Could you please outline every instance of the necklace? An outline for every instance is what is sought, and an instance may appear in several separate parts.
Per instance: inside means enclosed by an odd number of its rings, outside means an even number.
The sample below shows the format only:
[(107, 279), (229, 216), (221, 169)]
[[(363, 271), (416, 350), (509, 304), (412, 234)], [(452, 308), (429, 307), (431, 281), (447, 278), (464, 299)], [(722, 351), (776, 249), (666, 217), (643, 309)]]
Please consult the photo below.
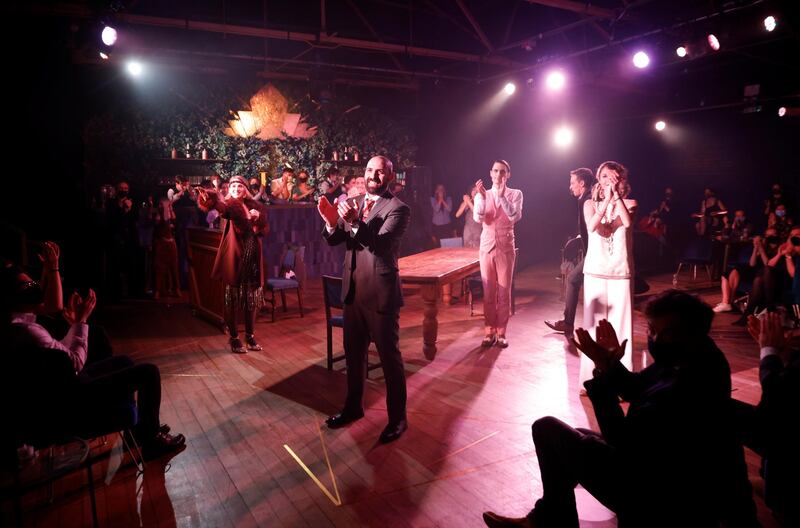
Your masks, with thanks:
[[(606, 236), (600, 235), (603, 241), (607, 252), (609, 256), (612, 256), (614, 251), (614, 238), (615, 230), (612, 229), (613, 220), (611, 220), (611, 213), (607, 210), (601, 219), (601, 225), (605, 226), (604, 230), (609, 234)], [(613, 205), (609, 209), (613, 209)]]

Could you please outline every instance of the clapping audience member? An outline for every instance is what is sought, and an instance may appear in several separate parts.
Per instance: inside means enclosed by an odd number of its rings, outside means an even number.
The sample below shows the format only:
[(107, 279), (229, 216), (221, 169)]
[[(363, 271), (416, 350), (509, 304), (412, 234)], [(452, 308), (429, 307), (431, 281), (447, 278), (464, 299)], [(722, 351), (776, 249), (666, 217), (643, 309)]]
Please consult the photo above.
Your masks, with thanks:
[(747, 265), (738, 265), (728, 270), (724, 270), (721, 279), (721, 288), (722, 300), (712, 309), (717, 313), (733, 311), (732, 301), (736, 294), (741, 280), (754, 281), (754, 289), (756, 288), (755, 281), (759, 276), (758, 290), (753, 296), (758, 303), (763, 294), (760, 290), (764, 287), (764, 278), (762, 274), (763, 267), (768, 266), (770, 261), (778, 252), (780, 241), (774, 229), (766, 229), (764, 237), (756, 236), (752, 239), (752, 251)]
[(435, 186), (434, 196), (430, 198), (430, 202), (432, 211), (433, 233), (440, 241), (443, 238), (449, 238), (453, 236), (453, 230), (451, 220), (451, 214), (453, 206), (451, 197), (446, 195), (446, 190), (444, 185), (440, 183)]
[(748, 320), (748, 331), (758, 344), (760, 349), (759, 375), (762, 393), (757, 407), (737, 401), (737, 408), (740, 412), (739, 422), (743, 424), (744, 444), (763, 457), (762, 471), (765, 503), (782, 519), (785, 526), (797, 526), (800, 521), (800, 507), (798, 501), (800, 494), (800, 453), (796, 446), (796, 433), (800, 427), (800, 329), (786, 330), (780, 313), (770, 312), (761, 317), (750, 316)]
[[(525, 518), (509, 518), (487, 511), (482, 518), (489, 527), (579, 527), (574, 491), (578, 483), (618, 516), (619, 526), (648, 527), (703, 526), (758, 526), (739, 435), (733, 430), (730, 370), (726, 358), (708, 335), (714, 315), (710, 307), (692, 295), (671, 289), (654, 299), (645, 310), (648, 322), (648, 347), (655, 363), (635, 374), (621, 364), (626, 342), (619, 343), (614, 328), (604, 319), (597, 325), (595, 341), (585, 329), (576, 329), (576, 346), (595, 362), (594, 377), (585, 383), (601, 432), (573, 428), (552, 416), (539, 419), (531, 427), (543, 484), (543, 495)], [(620, 398), (630, 403), (625, 413)]]
[(42, 326), (36, 322), (36, 315), (51, 308), (45, 300), (54, 295), (53, 291), (60, 291), (60, 278), (55, 274), (44, 287), (19, 268), (9, 263), (0, 270), (0, 292), (4, 317), (3, 337), (12, 354), (35, 353), (35, 349), (50, 349), (64, 352), (70, 359), (76, 376), (75, 383), (64, 383), (62, 387), (71, 387), (70, 392), (45, 395), (54, 401), (69, 402), (64, 408), (69, 414), (63, 421), (76, 435), (104, 418), (109, 402), (129, 400), (135, 392), (139, 420), (133, 432), (145, 458), (151, 459), (182, 448), (185, 443), (184, 435), (170, 435), (168, 426), (159, 424), (161, 396), (160, 371), (154, 364), (135, 364), (127, 356), (113, 356), (87, 365), (89, 327), (87, 322), (95, 307), (96, 299), (93, 289), (89, 291), (85, 299), (76, 293), (72, 294), (63, 311), (64, 317), (71, 327), (64, 339), (58, 341)]

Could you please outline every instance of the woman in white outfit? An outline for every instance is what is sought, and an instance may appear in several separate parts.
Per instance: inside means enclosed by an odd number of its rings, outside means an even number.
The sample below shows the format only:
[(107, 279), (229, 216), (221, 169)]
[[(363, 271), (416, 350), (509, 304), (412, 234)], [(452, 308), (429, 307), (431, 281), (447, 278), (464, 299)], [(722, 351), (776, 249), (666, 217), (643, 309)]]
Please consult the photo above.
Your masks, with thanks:
[[(607, 161), (599, 165), (596, 175), (597, 182), (592, 189), (592, 199), (585, 202), (583, 211), (588, 231), (587, 253), (584, 264), (584, 313), (583, 326), (593, 335), (599, 320), (607, 319), (615, 329), (620, 342), (627, 341), (622, 363), (632, 371), (632, 314), (633, 238), (632, 215), (637, 204), (635, 200), (627, 199), (630, 189), (627, 169), (617, 162)], [(581, 353), (580, 386), (593, 375), (594, 362)]]

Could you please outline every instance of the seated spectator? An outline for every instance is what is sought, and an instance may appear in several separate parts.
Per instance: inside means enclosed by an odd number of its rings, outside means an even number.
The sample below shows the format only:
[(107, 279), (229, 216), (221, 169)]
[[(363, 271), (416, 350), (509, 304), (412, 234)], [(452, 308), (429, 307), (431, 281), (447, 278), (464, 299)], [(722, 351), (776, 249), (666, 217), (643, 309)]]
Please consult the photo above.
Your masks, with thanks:
[[(595, 342), (584, 328), (576, 330), (576, 346), (595, 362), (594, 378), (585, 383), (601, 432), (573, 428), (553, 417), (540, 418), (531, 426), (544, 492), (526, 518), (509, 518), (490, 512), (484, 513), (484, 522), (491, 527), (579, 527), (574, 490), (578, 483), (618, 516), (619, 526), (648, 527), (665, 526), (758, 526), (739, 435), (733, 430), (730, 370), (726, 358), (708, 335), (713, 317), (712, 309), (693, 295), (670, 289), (652, 301), (646, 309), (649, 330), (648, 347), (655, 362), (637, 374), (628, 371), (620, 362), (626, 342), (619, 344), (613, 327), (604, 319), (597, 327)], [(622, 410), (620, 397), (630, 403), (627, 413)]]
[(0, 294), (2, 301), (0, 308), (4, 316), (2, 337), (12, 353), (24, 353), (32, 348), (54, 349), (63, 352), (69, 357), (77, 375), (77, 384), (63, 384), (73, 388), (70, 394), (53, 394), (48, 397), (75, 403), (68, 407), (70, 415), (64, 424), (74, 424), (76, 435), (84, 427), (100, 419), (109, 401), (124, 401), (137, 392), (136, 404), (138, 409), (139, 420), (133, 432), (145, 458), (151, 459), (182, 448), (185, 443), (184, 435), (170, 435), (168, 426), (159, 424), (159, 412), (161, 400), (160, 372), (157, 366), (150, 364), (135, 364), (125, 356), (112, 357), (87, 365), (89, 327), (87, 321), (95, 307), (96, 299), (92, 289), (84, 300), (74, 292), (62, 313), (71, 327), (63, 340), (57, 340), (42, 326), (36, 322), (36, 315), (49, 309), (45, 300), (61, 290), (60, 279), (51, 264), (44, 266), (51, 277), (44, 287), (37, 281), (33, 280), (22, 270), (8, 263), (0, 271)]
[(338, 195), (335, 200), (330, 203), (334, 204), (340, 202), (346, 199), (351, 196), (356, 196), (357, 190), (354, 190), (356, 177), (353, 173), (349, 173), (344, 177), (343, 184), (341, 190), (341, 194)]
[(748, 220), (746, 216), (745, 211), (740, 209), (735, 211), (733, 221), (729, 223), (726, 220), (726, 224), (721, 235), (721, 240), (740, 241), (744, 241), (749, 240), (750, 235), (753, 233), (753, 226)]
[(800, 427), (798, 410), (800, 406), (800, 330), (785, 330), (780, 314), (772, 312), (761, 318), (751, 316), (748, 321), (748, 331), (760, 346), (760, 357), (759, 374), (762, 393), (757, 407), (737, 401), (737, 409), (740, 413), (739, 422), (743, 424), (744, 444), (763, 457), (762, 474), (764, 481), (764, 501), (775, 513), (785, 526), (800, 526), (800, 453), (796, 445), (796, 432)]
[[(746, 308), (742, 316), (733, 323), (738, 326), (746, 326), (748, 316), (753, 314), (760, 310), (766, 309), (772, 311), (787, 297), (792, 283), (792, 278), (789, 274), (789, 266), (792, 262), (790, 257), (793, 251), (793, 247), (790, 241), (785, 238), (780, 238), (776, 233), (775, 237), (767, 240), (768, 244), (779, 244), (776, 252), (759, 271), (755, 277)], [(772, 232), (778, 232), (772, 226)]]
[(774, 227), (783, 241), (787, 238), (793, 224), (792, 220), (788, 215), (788, 210), (785, 204), (778, 204), (773, 212), (768, 217), (768, 227)]
[(320, 193), (326, 197), (331, 204), (334, 204), (339, 196), (344, 193), (342, 186), (342, 179), (338, 167), (333, 166), (328, 169), (326, 176), (318, 186)]
[(726, 208), (722, 201), (717, 197), (713, 189), (709, 188), (704, 188), (704, 198), (701, 202), (700, 207), (700, 211), (694, 215), (698, 220), (695, 227), (698, 235), (703, 236), (707, 234), (714, 234), (721, 230), (722, 224), (720, 217), (726, 213)]
[(292, 189), (291, 201), (296, 202), (305, 202), (310, 201), (313, 197), (315, 190), (315, 188), (309, 184), (309, 173), (305, 170), (300, 170), (298, 173), (296, 185)]
[(790, 205), (788, 198), (783, 191), (782, 186), (778, 183), (774, 183), (772, 186), (772, 191), (770, 196), (764, 202), (764, 214), (768, 217), (776, 211), (778, 205), (782, 204), (786, 206)]
[[(800, 305), (800, 273), (798, 273), (798, 267), (800, 267), (800, 227), (794, 227), (790, 233), (789, 241), (792, 251), (786, 255), (786, 259), (787, 271), (792, 279), (791, 296), (791, 301), (793, 305)], [(795, 313), (795, 318), (800, 318), (800, 313)]]
[[(764, 266), (768, 266), (770, 261), (777, 255), (780, 245), (780, 240), (775, 229), (767, 229), (764, 234), (764, 238), (757, 236), (752, 239), (753, 248), (747, 265), (737, 265), (730, 269), (724, 270), (721, 279), (721, 286), (722, 300), (713, 309), (715, 313), (729, 312), (733, 310), (732, 301), (736, 294), (742, 279), (748, 282), (754, 281), (759, 276)], [(759, 288), (764, 286), (760, 283)]]
[(354, 176), (351, 187), (348, 189), (347, 196), (348, 198), (352, 198), (366, 194), (366, 181), (364, 176)]
[(264, 204), (268, 203), (268, 194), (265, 186), (263, 186), (258, 178), (250, 178), (248, 183), (248, 187), (252, 195), (254, 200), (260, 203)]
[(294, 175), (293, 168), (285, 167), (280, 178), (273, 179), (270, 185), (270, 193), (274, 201), (277, 201), (283, 203), (288, 202), (292, 194)]

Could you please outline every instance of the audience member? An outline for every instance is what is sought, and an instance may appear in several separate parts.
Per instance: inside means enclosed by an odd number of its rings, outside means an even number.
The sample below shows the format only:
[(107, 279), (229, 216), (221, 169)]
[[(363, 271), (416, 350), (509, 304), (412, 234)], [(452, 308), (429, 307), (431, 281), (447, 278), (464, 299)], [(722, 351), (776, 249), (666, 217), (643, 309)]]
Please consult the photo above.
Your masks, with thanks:
[(446, 195), (445, 186), (441, 183), (436, 185), (434, 195), (430, 200), (432, 212), (433, 234), (440, 240), (443, 238), (449, 238), (453, 236), (454, 232), (451, 221), (452, 203), (452, 198)]
[(270, 193), (274, 201), (278, 201), (280, 203), (288, 202), (292, 194), (294, 171), (290, 167), (285, 167), (282, 172), (281, 177), (273, 179), (270, 186)]
[(296, 185), (292, 188), (291, 201), (296, 202), (306, 202), (312, 200), (314, 195), (315, 189), (309, 182), (309, 173), (305, 170), (300, 170), (298, 173)]
[(456, 219), (464, 215), (464, 224), (462, 233), (463, 247), (479, 248), (480, 244), (480, 240), (482, 229), (482, 224), (475, 221), (473, 213), (474, 209), (474, 197), (477, 192), (477, 188), (473, 183), (467, 191), (469, 193), (462, 196), (462, 202), (455, 214)]
[(787, 239), (788, 234), (792, 227), (793, 223), (792, 219), (788, 215), (788, 211), (785, 204), (777, 204), (774, 211), (768, 216), (768, 227), (774, 228), (777, 232), (779, 237), (783, 240)]
[[(721, 279), (721, 288), (722, 300), (712, 309), (717, 313), (733, 311), (732, 301), (736, 294), (741, 280), (748, 282), (754, 281), (760, 274), (764, 266), (768, 266), (770, 261), (778, 252), (780, 241), (775, 230), (770, 228), (764, 232), (764, 238), (757, 236), (752, 239), (753, 248), (747, 265), (740, 264), (723, 271)], [(756, 297), (760, 296), (756, 292)]]
[(748, 320), (748, 331), (760, 347), (759, 375), (762, 392), (760, 400), (756, 407), (737, 401), (738, 418), (742, 426), (745, 445), (762, 457), (762, 476), (764, 480), (764, 501), (775, 513), (785, 526), (800, 526), (800, 477), (800, 453), (796, 445), (796, 431), (800, 430), (800, 357), (800, 331), (796, 329), (786, 330), (780, 314), (772, 312), (760, 317), (751, 316)]
[(700, 207), (700, 211), (694, 215), (698, 220), (695, 227), (698, 235), (703, 236), (707, 234), (714, 234), (720, 230), (722, 226), (722, 222), (720, 217), (724, 215), (726, 211), (726, 207), (716, 195), (713, 189), (708, 187), (704, 189), (704, 198), (701, 202)]
[[(544, 493), (526, 517), (510, 518), (486, 511), (484, 520), (489, 527), (578, 527), (574, 488), (579, 484), (618, 516), (619, 526), (649, 527), (702, 526), (758, 526), (739, 435), (733, 430), (730, 370), (726, 358), (708, 335), (713, 315), (710, 307), (692, 295), (671, 289), (651, 301), (645, 312), (648, 322), (648, 347), (655, 362), (639, 373), (632, 373), (621, 364), (625, 343), (620, 344), (612, 327), (605, 319), (597, 325), (595, 341), (585, 329), (576, 329), (577, 345), (596, 365), (593, 378), (585, 383), (601, 432), (574, 428), (551, 416), (534, 422), (532, 429)], [(630, 403), (625, 414), (620, 398)]]

